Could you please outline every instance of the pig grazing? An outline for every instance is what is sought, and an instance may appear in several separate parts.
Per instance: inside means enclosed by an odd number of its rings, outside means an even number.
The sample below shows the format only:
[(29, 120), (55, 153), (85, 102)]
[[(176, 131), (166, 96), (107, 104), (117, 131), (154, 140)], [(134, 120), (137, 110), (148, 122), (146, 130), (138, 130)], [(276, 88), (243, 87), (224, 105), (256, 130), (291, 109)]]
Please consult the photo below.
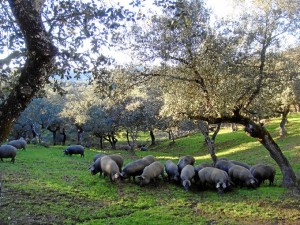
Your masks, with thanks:
[(272, 185), (274, 181), (275, 175), (276, 173), (275, 168), (269, 165), (262, 164), (258, 164), (251, 167), (250, 171), (253, 176), (257, 179), (259, 185), (265, 181), (263, 180), (269, 180), (269, 185)]
[(121, 173), (121, 178), (126, 179), (124, 178), (129, 178), (129, 180), (132, 176), (134, 181), (135, 181), (135, 177), (140, 175), (142, 174), (145, 167), (149, 165), (155, 161), (155, 159), (153, 156), (149, 155), (135, 161), (128, 163), (123, 169)]
[(224, 190), (229, 189), (232, 183), (227, 173), (224, 171), (217, 168), (211, 167), (207, 167), (202, 169), (198, 172), (199, 180), (201, 187), (206, 187), (207, 184), (216, 188), (219, 194), (224, 192)]
[(234, 163), (226, 159), (220, 159), (216, 162), (215, 167), (224, 171), (228, 173), (229, 169), (236, 164), (234, 164)]
[(113, 182), (119, 179), (120, 177), (120, 173), (119, 168), (116, 162), (113, 160), (108, 156), (103, 156), (100, 163), (101, 165), (101, 170), (102, 170), (104, 174), (104, 178), (106, 176), (108, 176), (111, 182)]
[(175, 163), (170, 160), (167, 160), (165, 163), (165, 170), (168, 176), (169, 183), (171, 181), (175, 181), (175, 182), (179, 181), (180, 176), (179, 174), (178, 167)]
[(250, 170), (251, 166), (245, 163), (239, 161), (233, 160), (231, 160), (229, 161), (236, 165), (239, 165), (245, 167), (245, 168)]
[(72, 154), (80, 154), (82, 158), (83, 156), (84, 158), (84, 147), (80, 145), (72, 145), (74, 146), (70, 146), (65, 149), (64, 152), (65, 155), (69, 155), (72, 156)]
[(194, 165), (195, 161), (195, 158), (194, 157), (190, 155), (186, 155), (186, 156), (181, 157), (178, 162), (177, 166), (178, 166), (179, 171), (180, 173), (182, 169), (187, 165)]
[(191, 165), (186, 165), (182, 170), (180, 176), (182, 185), (187, 192), (191, 186), (191, 182), (194, 177), (195, 173), (194, 167)]
[(158, 161), (156, 161), (152, 163), (144, 168), (142, 175), (138, 178), (140, 178), (140, 186), (144, 186), (152, 181), (153, 181), (161, 175), (162, 179), (164, 176), (164, 167), (162, 163)]
[(12, 145), (13, 146), (17, 149), (21, 149), (25, 150), (26, 148), (27, 142), (23, 139), (19, 139), (17, 140), (13, 140), (7, 143), (8, 145)]
[(142, 159), (146, 160), (149, 164), (147, 165), (149, 165), (155, 161), (155, 157), (151, 155), (148, 155), (142, 158)]
[(214, 166), (210, 163), (209, 163), (203, 162), (205, 163), (202, 163), (194, 167), (195, 173), (194, 180), (197, 182), (199, 179), (198, 172), (202, 169), (208, 167), (212, 167)]
[(11, 158), (11, 162), (13, 163), (15, 162), (15, 158), (17, 153), (17, 149), (14, 146), (10, 145), (1, 145), (0, 148), (0, 158), (2, 162), (3, 160), (3, 158)]
[[(96, 154), (99, 155), (99, 156), (93, 164), (89, 169), (90, 170), (92, 175), (94, 175), (100, 172), (100, 176), (102, 175), (101, 164), (101, 158), (102, 158), (107, 155), (104, 154)], [(123, 164), (124, 160), (122, 156), (117, 154), (108, 155), (108, 156), (113, 160), (115, 161), (119, 168), (119, 171), (121, 171)], [(96, 157), (95, 155), (94, 158)]]
[(93, 159), (94, 163), (97, 159), (102, 157), (106, 155), (107, 154), (100, 153), (95, 155), (94, 155)]
[(234, 165), (229, 169), (228, 174), (234, 183), (241, 186), (245, 186), (251, 188), (256, 188), (259, 186), (258, 183), (257, 179), (251, 174), (250, 170), (238, 165)]
[(119, 171), (123, 170), (122, 169), (122, 165), (123, 167), (124, 160), (122, 156), (118, 154), (110, 154), (112, 155), (108, 155), (111, 159), (115, 161), (119, 168)]
[(89, 167), (89, 169), (92, 175), (95, 175), (100, 172), (100, 176), (102, 175), (101, 164), (101, 158), (103, 157), (98, 157), (95, 162), (94, 162), (92, 166)]

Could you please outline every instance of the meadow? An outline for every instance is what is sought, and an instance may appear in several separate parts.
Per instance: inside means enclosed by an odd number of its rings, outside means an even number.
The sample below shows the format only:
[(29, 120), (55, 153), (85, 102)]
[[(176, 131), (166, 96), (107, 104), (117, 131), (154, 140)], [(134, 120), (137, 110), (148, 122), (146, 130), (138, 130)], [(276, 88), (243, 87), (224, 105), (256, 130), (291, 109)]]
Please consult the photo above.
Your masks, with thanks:
[[(251, 165), (258, 163), (267, 163), (273, 165), (276, 169), (275, 186), (269, 186), (267, 182), (256, 189), (238, 188), (219, 196), (215, 190), (200, 190), (194, 185), (188, 193), (179, 185), (162, 180), (157, 183), (142, 187), (132, 181), (127, 180), (111, 184), (107, 178), (91, 175), (88, 169), (92, 163), (94, 155), (100, 152), (109, 154), (118, 153), (124, 157), (125, 164), (143, 156), (151, 154), (164, 163), (168, 158), (177, 163), (179, 156), (190, 154), (196, 158), (196, 164), (211, 161), (201, 134), (194, 134), (176, 139), (175, 144), (170, 145), (170, 140), (162, 140), (155, 146), (144, 152), (136, 151), (136, 155), (131, 155), (121, 150), (112, 150), (86, 149), (84, 159), (75, 154), (71, 157), (63, 155), (64, 146), (51, 146), (47, 148), (37, 145), (28, 145), (27, 150), (18, 152), (15, 164), (13, 164), (7, 159), (0, 163), (1, 194), (0, 199), (0, 224), (120, 224), (124, 225), (141, 224), (180, 224), (226, 224), (230, 225), (241, 224), (288, 224), (295, 225), (300, 224), (300, 196), (299, 189), (288, 189), (281, 187), (282, 176), (278, 167), (270, 157), (267, 150), (256, 140), (246, 136), (241, 127), (236, 133), (226, 128), (222, 128), (216, 139), (216, 152), (218, 157), (224, 157), (242, 161)], [(290, 162), (296, 174), (300, 176), (300, 114), (290, 114), (287, 126), (288, 136), (284, 138), (279, 138), (279, 118), (272, 119), (265, 125)]]

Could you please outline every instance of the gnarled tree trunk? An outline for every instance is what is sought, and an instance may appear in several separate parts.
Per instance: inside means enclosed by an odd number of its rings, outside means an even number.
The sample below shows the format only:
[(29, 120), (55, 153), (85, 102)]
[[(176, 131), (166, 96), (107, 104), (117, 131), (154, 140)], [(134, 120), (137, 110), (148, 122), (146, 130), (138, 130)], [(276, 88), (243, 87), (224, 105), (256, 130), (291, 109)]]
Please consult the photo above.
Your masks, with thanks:
[(289, 105), (288, 107), (285, 107), (281, 112), (282, 118), (280, 124), (280, 132), (279, 130), (280, 137), (285, 137), (287, 134), (287, 130), (286, 132), (285, 126), (287, 122), (287, 116), (290, 110), (290, 109)]
[(279, 147), (272, 138), (268, 132), (266, 132), (261, 142), (269, 152), (271, 157), (274, 159), (280, 168), (282, 172), (283, 176), (283, 186), (290, 187), (294, 186), (296, 181), (296, 177), (294, 173), (290, 164), (286, 158), (283, 154)]
[(220, 129), (221, 125), (221, 123), (219, 123), (214, 131), (214, 132), (211, 138), (210, 139), (208, 125), (206, 124), (201, 120), (200, 119), (199, 124), (200, 130), (204, 137), (205, 141), (208, 146), (208, 152), (210, 153), (212, 160), (214, 164), (217, 162), (217, 157), (215, 153), (215, 140), (218, 133)]
[(36, 93), (41, 89), (53, 71), (54, 59), (57, 53), (57, 49), (53, 44), (51, 39), (43, 25), (40, 12), (41, 10), (36, 8), (35, 1), (22, 1), (10, 0), (9, 3), (11, 8), (25, 40), (27, 51), (26, 61), (24, 67), (23, 67), (17, 84), (9, 95), (6, 100), (1, 103), (0, 108), (0, 144), (7, 138), (12, 127), (13, 123), (27, 106)]
[(248, 120), (244, 118), (245, 120), (240, 121), (245, 125), (245, 131), (252, 137), (257, 138), (262, 145), (268, 150), (271, 157), (272, 157), (279, 167), (283, 175), (282, 187), (283, 186), (287, 187), (291, 187), (295, 186), (296, 182), (296, 176), (289, 162), (282, 152), (279, 146), (278, 146), (264, 126), (257, 124), (250, 120)]
[(149, 134), (150, 132), (151, 142), (151, 146), (154, 146), (156, 144), (155, 140), (155, 136), (153, 130), (150, 130)]

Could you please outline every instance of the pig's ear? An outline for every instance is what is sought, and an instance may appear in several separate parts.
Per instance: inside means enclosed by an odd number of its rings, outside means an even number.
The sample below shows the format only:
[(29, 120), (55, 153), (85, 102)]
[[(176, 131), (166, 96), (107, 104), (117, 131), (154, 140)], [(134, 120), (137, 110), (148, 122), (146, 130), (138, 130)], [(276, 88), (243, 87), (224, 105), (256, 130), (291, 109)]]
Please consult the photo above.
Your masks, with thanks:
[(137, 176), (137, 179), (140, 181), (146, 179), (142, 176)]

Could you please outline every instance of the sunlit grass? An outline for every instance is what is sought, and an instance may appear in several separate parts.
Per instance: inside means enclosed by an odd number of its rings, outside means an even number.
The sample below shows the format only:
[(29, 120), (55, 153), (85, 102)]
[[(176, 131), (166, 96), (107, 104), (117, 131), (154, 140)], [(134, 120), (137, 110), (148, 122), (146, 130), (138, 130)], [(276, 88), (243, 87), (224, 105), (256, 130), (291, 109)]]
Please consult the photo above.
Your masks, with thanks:
[[(175, 140), (175, 144), (171, 144), (169, 140), (159, 141), (157, 146), (151, 147), (148, 152), (136, 151), (135, 157), (126, 151), (118, 150), (102, 150), (94, 148), (86, 148), (86, 153), (84, 158), (75, 155), (71, 157), (63, 155), (64, 146), (53, 146), (46, 148), (35, 145), (29, 145), (26, 151), (18, 151), (16, 163), (12, 164), (7, 159), (0, 163), (0, 171), (2, 179), (2, 194), (0, 198), (1, 211), (0, 216), (0, 223), (11, 224), (67, 224), (172, 224), (199, 224), (297, 224), (300, 219), (299, 196), (280, 186), (282, 175), (274, 160), (270, 158), (268, 151), (256, 140), (245, 135), (241, 126), (238, 132), (232, 132), (227, 128), (222, 128), (216, 139), (216, 153), (218, 157), (240, 160), (251, 165), (262, 162), (274, 165), (277, 173), (274, 186), (269, 187), (267, 182), (257, 189), (238, 188), (219, 196), (215, 190), (200, 191), (195, 185), (188, 193), (179, 185), (160, 180), (156, 183), (142, 188), (132, 181), (125, 181), (117, 183), (112, 183), (106, 178), (91, 175), (88, 169), (93, 161), (93, 156), (99, 152), (108, 154), (119, 153), (124, 157), (126, 163), (149, 154), (153, 155), (163, 163), (169, 158), (176, 163), (180, 156), (190, 154), (196, 158), (196, 164), (211, 161), (208, 151), (201, 134), (192, 134)], [(300, 171), (300, 114), (294, 114), (290, 116), (287, 128), (289, 135), (283, 139), (279, 138), (279, 125), (280, 119), (274, 119), (265, 125), (271, 133), (296, 172)], [(143, 141), (149, 140), (146, 132)]]

